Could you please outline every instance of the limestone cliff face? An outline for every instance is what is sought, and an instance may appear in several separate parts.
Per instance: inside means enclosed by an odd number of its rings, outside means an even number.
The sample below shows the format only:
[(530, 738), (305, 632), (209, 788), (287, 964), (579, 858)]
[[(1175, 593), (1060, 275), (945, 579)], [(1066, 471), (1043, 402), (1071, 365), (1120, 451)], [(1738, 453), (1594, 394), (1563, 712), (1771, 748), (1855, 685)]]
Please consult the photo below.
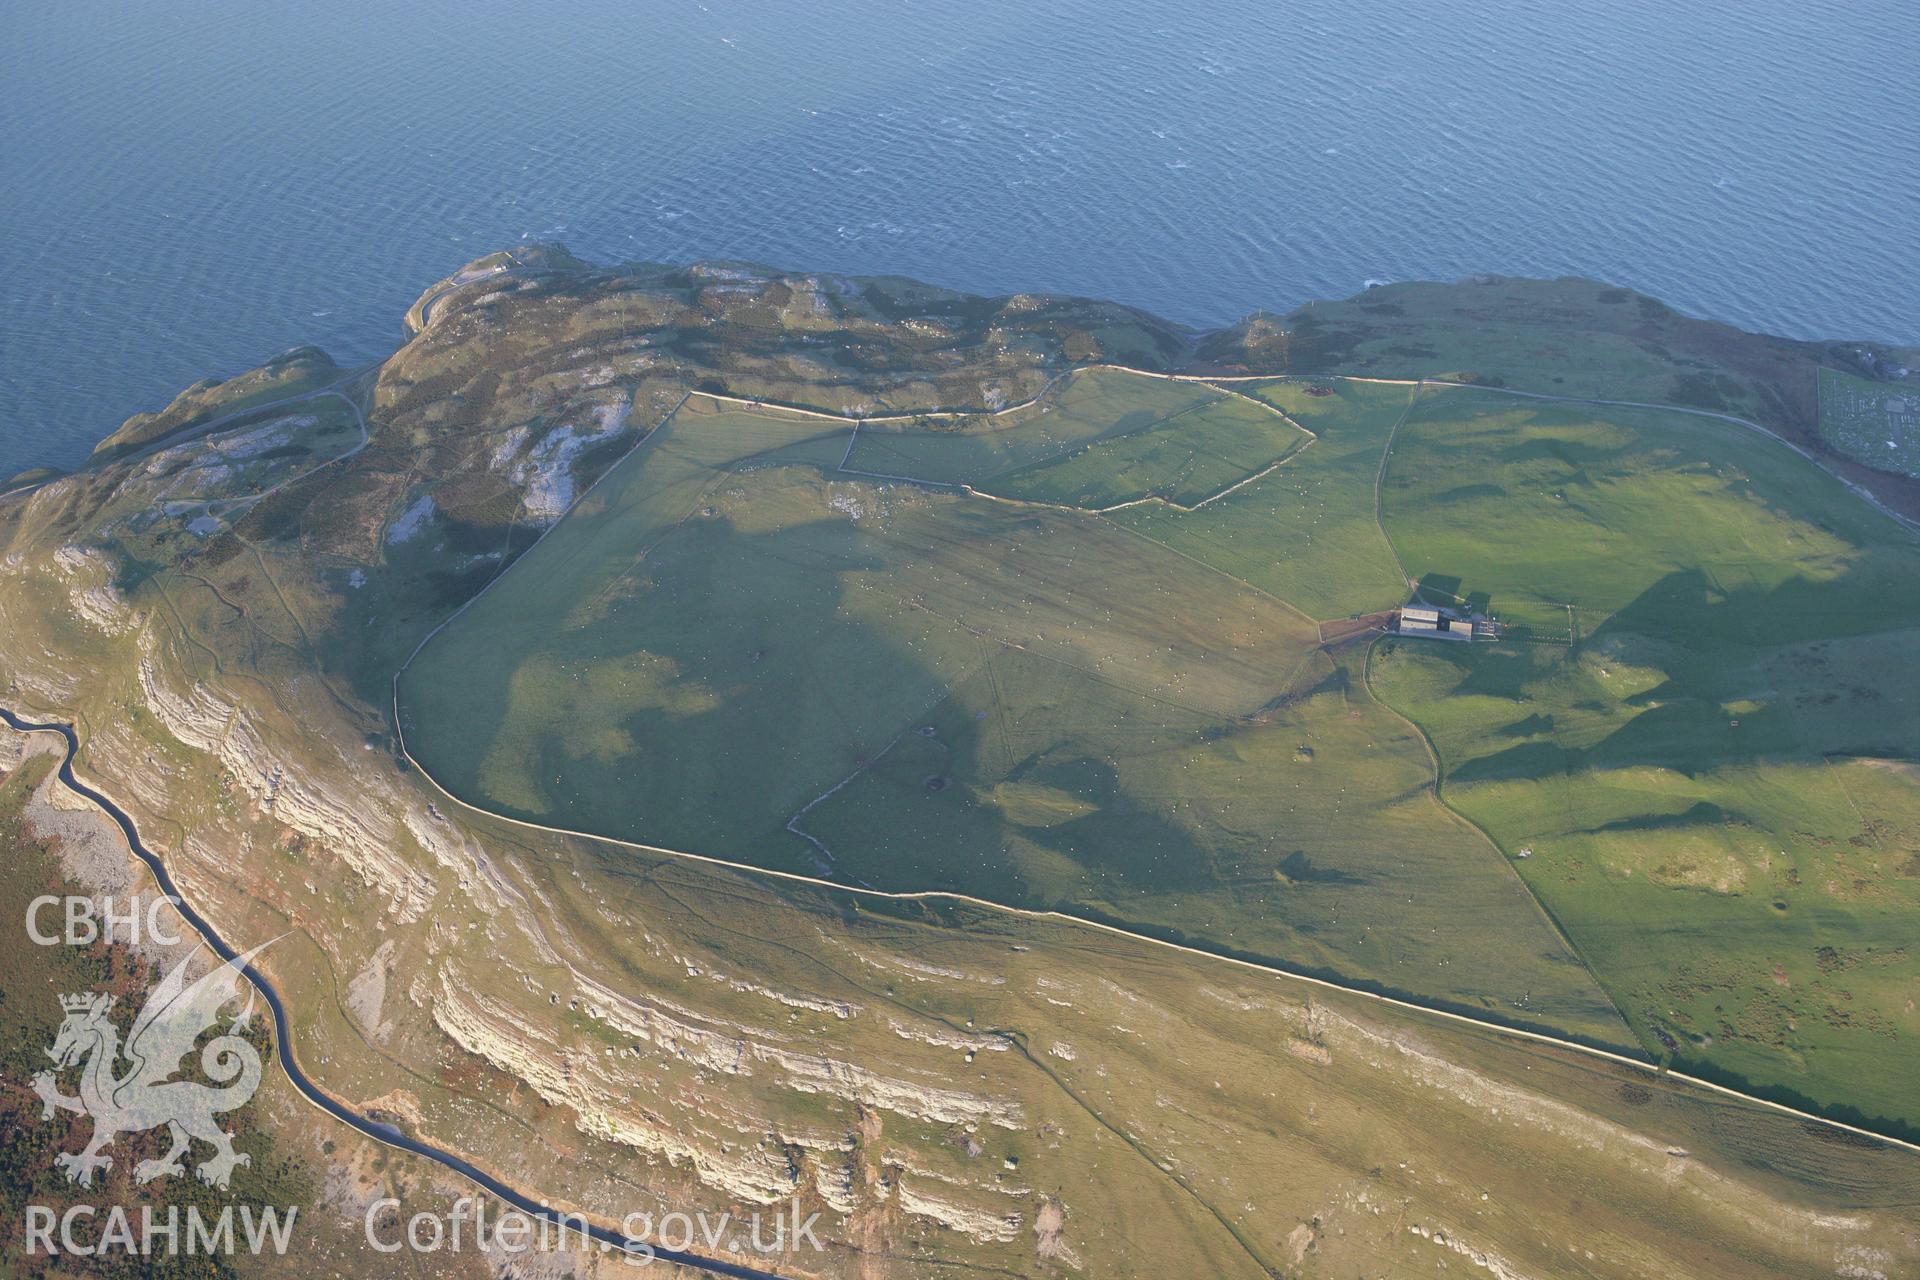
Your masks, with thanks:
[[(278, 822), (340, 856), (363, 882), (382, 896), (385, 910), (401, 925), (419, 920), (431, 907), (437, 888), (434, 877), (402, 856), (402, 841), (409, 838), (444, 869), (459, 870), (452, 840), (427, 820), (419, 800), (403, 801), (386, 778), (376, 773), (351, 792), (320, 780), (311, 764), (289, 752), (275, 752), (245, 709), (224, 700), (208, 682), (177, 691), (160, 672), (152, 652), (141, 655), (137, 668), (140, 693), (157, 723), (178, 743), (216, 761), (222, 775), (252, 806), (258, 820)], [(327, 763), (341, 770), (348, 761), (335, 749)]]

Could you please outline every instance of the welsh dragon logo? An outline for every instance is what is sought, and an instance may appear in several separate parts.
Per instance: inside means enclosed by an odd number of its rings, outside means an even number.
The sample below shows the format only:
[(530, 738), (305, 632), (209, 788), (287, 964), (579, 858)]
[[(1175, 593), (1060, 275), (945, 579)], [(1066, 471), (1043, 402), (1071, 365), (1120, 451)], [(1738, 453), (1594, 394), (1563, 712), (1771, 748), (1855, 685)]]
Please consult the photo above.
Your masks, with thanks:
[[(263, 1076), (256, 1049), (238, 1034), (252, 1014), (252, 989), (242, 976), (243, 969), (269, 942), (219, 966), (190, 984), (185, 976), (190, 955), (164, 976), (136, 1017), (123, 1047), (110, 1013), (116, 1000), (108, 994), (82, 993), (60, 997), (65, 1016), (48, 1055), (59, 1069), (81, 1066), (77, 1097), (60, 1093), (55, 1071), (41, 1071), (31, 1083), (43, 1103), (42, 1120), (52, 1118), (57, 1110), (89, 1116), (95, 1122), (91, 1138), (81, 1153), (59, 1153), (55, 1161), (69, 1181), (90, 1187), (95, 1172), (110, 1168), (114, 1160), (100, 1153), (119, 1136), (167, 1127), (172, 1145), (162, 1158), (139, 1161), (133, 1175), (142, 1184), (185, 1171), (184, 1160), (195, 1140), (211, 1145), (214, 1154), (195, 1169), (200, 1181), (225, 1189), (234, 1167), (250, 1164), (250, 1156), (234, 1151), (232, 1135), (220, 1128), (214, 1116), (237, 1109), (253, 1096)], [(202, 1072), (224, 1088), (174, 1078), (204, 1032), (214, 1027), (225, 1007), (240, 998), (244, 986), (248, 1004), (198, 1054)]]

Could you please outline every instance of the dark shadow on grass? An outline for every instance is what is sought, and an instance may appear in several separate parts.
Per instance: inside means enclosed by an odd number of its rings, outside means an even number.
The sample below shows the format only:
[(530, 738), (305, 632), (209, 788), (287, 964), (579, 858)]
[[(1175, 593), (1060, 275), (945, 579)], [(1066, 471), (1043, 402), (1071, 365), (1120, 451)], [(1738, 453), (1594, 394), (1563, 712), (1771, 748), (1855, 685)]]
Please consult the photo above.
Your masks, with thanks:
[(1551, 714), (1536, 713), (1504, 726), (1495, 732), (1500, 736), (1510, 738), (1528, 738), (1551, 734), (1555, 727), (1555, 717)]
[(1585, 829), (1588, 834), (1628, 832), (1651, 832), (1701, 826), (1719, 826), (1741, 821), (1736, 815), (1711, 802), (1701, 801), (1679, 813), (1642, 815), (1613, 821)]
[(1330, 884), (1354, 886), (1370, 883), (1371, 877), (1359, 876), (1333, 868), (1317, 866), (1303, 850), (1295, 850), (1280, 862), (1279, 870), (1289, 884)]
[(1549, 742), (1533, 742), (1519, 745), (1465, 762), (1453, 769), (1448, 776), (1449, 783), (1467, 783), (1536, 780), (1565, 774), (1576, 768), (1579, 754)]

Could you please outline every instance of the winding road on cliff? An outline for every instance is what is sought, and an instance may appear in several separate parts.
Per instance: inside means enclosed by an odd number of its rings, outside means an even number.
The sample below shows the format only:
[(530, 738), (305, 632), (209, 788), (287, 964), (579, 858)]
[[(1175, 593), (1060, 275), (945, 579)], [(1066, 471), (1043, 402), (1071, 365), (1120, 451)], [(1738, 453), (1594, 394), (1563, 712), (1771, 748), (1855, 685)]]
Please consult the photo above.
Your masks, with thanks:
[[(326, 1092), (303, 1072), (294, 1055), (289, 1015), (275, 986), (250, 963), (240, 968), (272, 1011), (277, 1056), (291, 1083), (307, 1100), (346, 1126), (382, 1144), (426, 1158), (467, 1179), (519, 1211), (564, 1230), (582, 1231), (597, 1244), (635, 1255), (636, 1261), (664, 1260), (702, 1272), (745, 1280), (782, 1280), (776, 1274), (717, 1259), (648, 1244), (541, 1203), (454, 1154), (364, 1115)], [(145, 846), (131, 817), (112, 800), (77, 777), (73, 765), (80, 741), (71, 725), (29, 721), (0, 706), (0, 720), (19, 733), (58, 733), (65, 746), (57, 776), (70, 791), (96, 805), (121, 831), (131, 851), (149, 868), (159, 888), (216, 955), (229, 962), (238, 959), (238, 952), (182, 896), (161, 859)]]

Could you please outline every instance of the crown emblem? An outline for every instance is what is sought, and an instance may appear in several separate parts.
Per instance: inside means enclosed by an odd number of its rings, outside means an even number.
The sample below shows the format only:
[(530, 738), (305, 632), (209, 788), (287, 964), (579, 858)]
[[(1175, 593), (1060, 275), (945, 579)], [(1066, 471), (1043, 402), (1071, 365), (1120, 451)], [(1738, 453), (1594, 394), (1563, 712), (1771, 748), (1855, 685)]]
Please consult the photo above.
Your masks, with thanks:
[(111, 1005), (113, 997), (89, 993), (79, 993), (59, 996), (62, 1009), (68, 1012), (86, 1012), (92, 1010), (97, 1002), (103, 1010)]

